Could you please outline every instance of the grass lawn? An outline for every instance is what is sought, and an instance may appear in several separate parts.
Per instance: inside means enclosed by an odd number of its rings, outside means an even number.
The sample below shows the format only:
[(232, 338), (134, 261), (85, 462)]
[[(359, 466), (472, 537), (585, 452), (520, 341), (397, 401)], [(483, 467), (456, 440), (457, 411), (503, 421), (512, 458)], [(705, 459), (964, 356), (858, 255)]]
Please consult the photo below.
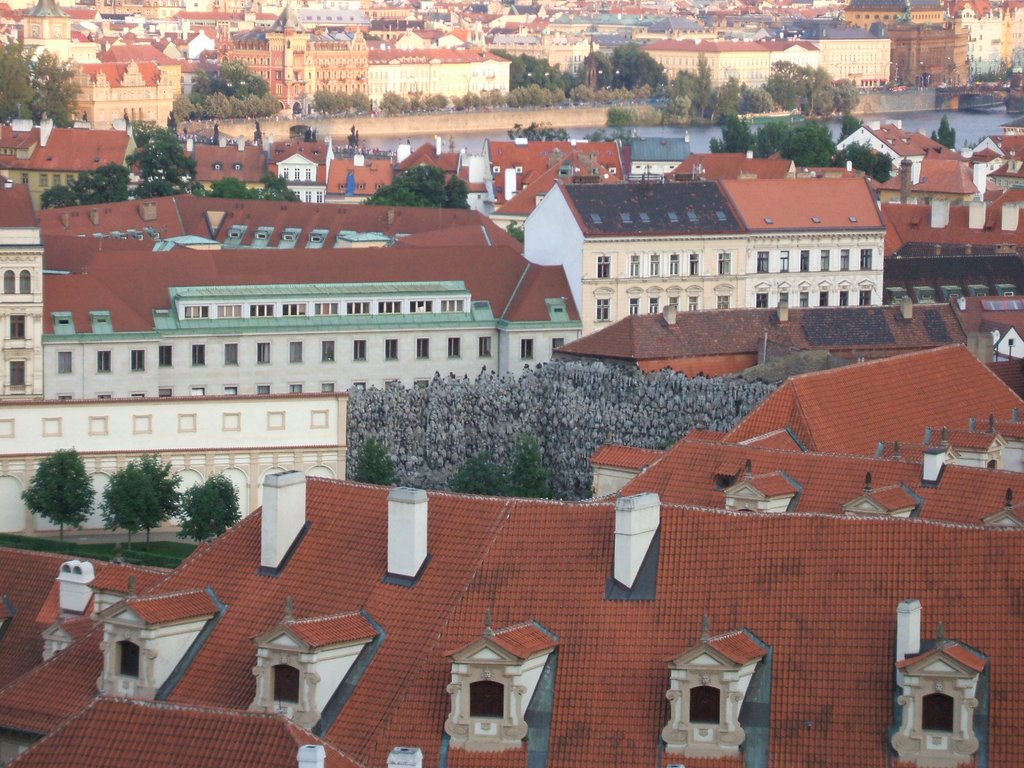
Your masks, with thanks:
[[(0, 534), (0, 546), (58, 553), (102, 560), (112, 560), (115, 556), (117, 543), (79, 543), (6, 534)], [(126, 544), (121, 544), (121, 556), (125, 562), (170, 568), (174, 568), (194, 550), (196, 545), (180, 541), (152, 541), (147, 549), (143, 536), (142, 539), (133, 541), (132, 550), (128, 549)]]

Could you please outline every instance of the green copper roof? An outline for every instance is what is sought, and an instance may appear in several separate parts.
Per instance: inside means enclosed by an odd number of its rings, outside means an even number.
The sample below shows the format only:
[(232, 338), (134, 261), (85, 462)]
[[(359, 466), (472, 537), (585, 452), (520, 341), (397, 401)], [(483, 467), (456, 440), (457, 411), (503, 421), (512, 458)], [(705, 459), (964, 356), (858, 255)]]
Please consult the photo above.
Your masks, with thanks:
[(38, 0), (34, 8), (26, 14), (26, 16), (35, 17), (68, 17), (68, 14), (58, 7), (55, 0)]

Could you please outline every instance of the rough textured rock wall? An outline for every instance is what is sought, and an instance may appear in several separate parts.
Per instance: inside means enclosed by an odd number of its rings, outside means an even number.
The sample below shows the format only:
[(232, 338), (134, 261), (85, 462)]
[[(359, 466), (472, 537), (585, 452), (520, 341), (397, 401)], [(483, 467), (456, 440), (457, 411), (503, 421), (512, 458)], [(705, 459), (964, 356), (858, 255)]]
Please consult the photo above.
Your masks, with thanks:
[(469, 456), (488, 449), (499, 462), (507, 462), (520, 433), (533, 433), (540, 441), (556, 495), (567, 498), (589, 497), (592, 479), (588, 458), (601, 443), (611, 441), (646, 448), (664, 448), (682, 437), (692, 426), (718, 430), (729, 429), (777, 386), (773, 384), (736, 378), (692, 378), (665, 372), (645, 376), (600, 364), (570, 362), (544, 365), (516, 377), (484, 373), (476, 381), (436, 376), (426, 388), (407, 389), (395, 386), (351, 393), (348, 414), (349, 468), (355, 467), (362, 444), (371, 435), (382, 441), (394, 459), (400, 484), (432, 489), (444, 488), (452, 475)]

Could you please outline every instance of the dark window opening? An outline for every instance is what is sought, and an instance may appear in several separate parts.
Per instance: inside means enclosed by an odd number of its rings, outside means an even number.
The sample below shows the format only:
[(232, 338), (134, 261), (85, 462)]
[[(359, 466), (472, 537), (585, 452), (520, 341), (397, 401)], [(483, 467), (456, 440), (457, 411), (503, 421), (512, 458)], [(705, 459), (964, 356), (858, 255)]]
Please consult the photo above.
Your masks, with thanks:
[(504, 718), (504, 687), (501, 683), (485, 680), (470, 684), (470, 717)]
[(922, 698), (922, 729), (930, 731), (953, 732), (954, 701), (951, 696), (941, 693), (931, 693)]
[(130, 641), (121, 641), (117, 643), (118, 653), (118, 667), (120, 675), (138, 678), (139, 674), (139, 667), (140, 651), (139, 646)]
[(299, 670), (291, 666), (282, 664), (273, 666), (274, 684), (274, 700), (282, 702), (299, 703)]
[(718, 724), (720, 720), (720, 690), (716, 686), (695, 686), (690, 691), (690, 723), (697, 723)]

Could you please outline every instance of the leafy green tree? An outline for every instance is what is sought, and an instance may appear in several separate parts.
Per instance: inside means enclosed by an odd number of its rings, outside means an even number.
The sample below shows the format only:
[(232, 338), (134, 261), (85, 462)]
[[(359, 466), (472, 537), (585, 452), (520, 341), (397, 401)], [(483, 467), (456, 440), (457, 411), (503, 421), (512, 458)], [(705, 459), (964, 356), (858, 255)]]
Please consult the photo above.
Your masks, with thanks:
[(739, 114), (742, 104), (742, 98), (743, 90), (740, 82), (736, 77), (731, 77), (717, 90), (717, 96), (714, 100), (714, 110), (716, 114), (722, 117), (732, 114), (732, 115)]
[(699, 53), (696, 76), (693, 82), (693, 91), (691, 95), (692, 109), (694, 116), (707, 119), (712, 116), (714, 108), (714, 90), (712, 86), (712, 78), (710, 66), (705, 55)]
[(611, 57), (612, 75), (612, 87), (633, 90), (647, 85), (656, 90), (664, 86), (667, 80), (663, 67), (638, 45), (633, 43), (616, 47)]
[(241, 199), (256, 199), (260, 196), (258, 190), (251, 189), (241, 180), (235, 177), (224, 177), (213, 182), (210, 186), (209, 190), (205, 193), (207, 197), (216, 198)]
[(259, 194), (260, 199), (266, 200), (283, 201), (299, 201), (298, 195), (287, 186), (287, 181), (282, 177), (268, 173), (263, 179), (263, 188)]
[(117, 163), (108, 163), (94, 170), (84, 172), (66, 186), (52, 187), (43, 192), (41, 199), (43, 208), (57, 208), (78, 205), (93, 205), (127, 200), (129, 196), (128, 191), (129, 172), (125, 166)]
[(507, 132), (510, 139), (521, 138), (525, 138), (531, 141), (568, 141), (569, 137), (568, 132), (564, 129), (557, 129), (546, 123), (532, 122), (525, 127), (517, 123)]
[(956, 145), (956, 131), (951, 126), (946, 115), (942, 115), (938, 130), (931, 133), (931, 138), (949, 149), (955, 149)]
[(793, 110), (799, 107), (806, 92), (806, 73), (802, 71), (802, 68), (788, 61), (783, 61), (772, 64), (772, 69), (765, 87), (774, 101), (783, 110)]
[(359, 456), (353, 480), (361, 482), (380, 485), (392, 485), (395, 481), (395, 472), (394, 463), (383, 444), (375, 438), (369, 437), (364, 444)]
[(750, 89), (744, 89), (741, 108), (744, 113), (764, 113), (772, 111), (775, 105), (770, 93), (762, 86)]
[(878, 152), (863, 144), (853, 143), (837, 154), (835, 164), (837, 166), (844, 166), (847, 161), (851, 162), (852, 167), (865, 173), (881, 183), (891, 179), (892, 163), (889, 157)]
[(835, 145), (828, 127), (823, 123), (808, 120), (790, 131), (782, 149), (782, 156), (792, 160), (798, 167), (821, 167), (830, 166), (835, 152)]
[(409, 111), (409, 101), (395, 93), (388, 92), (384, 94), (380, 101), (379, 108), (386, 115), (395, 115), (404, 113)]
[(843, 114), (849, 114), (858, 105), (860, 96), (859, 91), (855, 85), (851, 81), (843, 79), (833, 84), (833, 102), (832, 111)]
[(201, 541), (219, 536), (238, 521), (241, 517), (239, 507), (237, 490), (229, 479), (223, 475), (219, 474), (210, 477), (203, 483), (190, 488), (182, 494), (179, 516), (181, 521), (181, 528), (177, 537)]
[(763, 159), (782, 151), (790, 136), (791, 130), (786, 120), (770, 120), (758, 128), (755, 141), (755, 155)]
[(402, 173), (391, 185), (381, 188), (365, 201), (368, 205), (379, 205), (468, 209), (468, 189), (464, 181), (454, 175), (446, 181), (444, 171), (438, 167), (422, 165), (410, 169)]
[(57, 126), (68, 126), (73, 122), (74, 118), (72, 113), (80, 90), (75, 78), (75, 71), (72, 66), (62, 61), (48, 51), (45, 51), (30, 63), (33, 96), (30, 104), (33, 119), (37, 121), (45, 115), (49, 116)]
[(834, 112), (835, 91), (830, 74), (824, 69), (820, 67), (814, 69), (810, 68), (802, 68), (805, 91), (805, 114), (820, 116), (828, 116)]
[(509, 234), (521, 243), (525, 242), (525, 233), (524, 226), (518, 222), (512, 220), (505, 229)]
[(562, 95), (566, 94), (572, 85), (571, 79), (557, 68), (551, 65), (547, 60), (527, 55), (511, 55), (498, 51), (496, 53), (510, 60), (509, 77), (509, 89), (524, 88), (534, 84), (538, 85), (544, 88), (558, 91)]
[(65, 524), (77, 528), (89, 517), (94, 495), (93, 487), (80, 455), (73, 449), (57, 450), (39, 462), (32, 480), (22, 497), (31, 512), (59, 526), (62, 541)]
[(41, 196), (41, 205), (44, 209), (69, 207), (79, 205), (78, 195), (69, 186), (57, 185), (44, 190)]
[(23, 117), (27, 118), (32, 116), (30, 105), (35, 96), (28, 56), (23, 46), (18, 43), (0, 47), (0, 122), (6, 123), (14, 118)]
[(613, 70), (612, 62), (607, 54), (598, 51), (589, 53), (583, 60), (583, 70), (585, 74), (585, 84), (591, 88), (597, 90), (611, 87), (613, 83)]
[(140, 181), (135, 191), (136, 198), (159, 197), (186, 193), (191, 190), (196, 170), (195, 161), (186, 155), (182, 145), (176, 136), (165, 128), (161, 128), (149, 123), (139, 123), (135, 128), (135, 138), (138, 149), (128, 159), (129, 165), (137, 165)]
[(148, 455), (132, 462), (112, 475), (102, 497), (102, 514), (105, 527), (110, 530), (123, 529), (129, 533), (129, 548), (132, 535), (140, 530), (145, 530), (148, 550), (151, 530), (177, 513), (181, 497), (176, 489), (181, 479), (172, 473), (170, 464), (162, 464), (155, 455)]
[(513, 496), (532, 498), (544, 498), (550, 496), (550, 476), (544, 465), (543, 455), (538, 441), (535, 436), (527, 434), (520, 437), (517, 441), (508, 473), (508, 492)]
[(734, 114), (726, 114), (723, 119), (721, 139), (712, 139), (710, 143), (710, 150), (714, 153), (744, 153), (754, 147), (755, 139), (749, 121), (743, 119)]
[(840, 129), (840, 142), (857, 131), (862, 125), (862, 121), (848, 112), (843, 114)]
[(507, 491), (507, 482), (504, 471), (494, 460), (490, 452), (484, 451), (469, 458), (456, 472), (449, 483), (450, 490), (461, 493), (469, 493), (487, 495), (504, 495)]

